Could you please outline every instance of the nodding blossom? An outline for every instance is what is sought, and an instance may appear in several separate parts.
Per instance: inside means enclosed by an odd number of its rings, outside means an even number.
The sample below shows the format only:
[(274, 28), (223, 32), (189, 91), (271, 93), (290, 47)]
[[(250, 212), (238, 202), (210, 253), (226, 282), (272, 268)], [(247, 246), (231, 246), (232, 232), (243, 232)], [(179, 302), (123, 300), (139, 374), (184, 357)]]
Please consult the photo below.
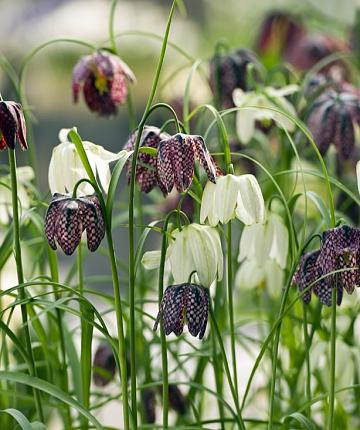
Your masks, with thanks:
[(3, 150), (7, 148), (14, 150), (16, 142), (17, 140), (22, 150), (27, 150), (28, 148), (26, 137), (26, 125), (21, 105), (18, 103), (11, 101), (0, 101), (0, 150)]

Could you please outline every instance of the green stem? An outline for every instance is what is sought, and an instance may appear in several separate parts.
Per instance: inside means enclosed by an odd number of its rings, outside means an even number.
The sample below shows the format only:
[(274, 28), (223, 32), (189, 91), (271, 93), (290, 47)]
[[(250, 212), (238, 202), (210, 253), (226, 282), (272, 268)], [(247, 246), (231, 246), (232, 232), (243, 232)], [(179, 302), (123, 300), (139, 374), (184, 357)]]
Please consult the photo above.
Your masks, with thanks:
[[(274, 422), (273, 420), (274, 406), (275, 392), (276, 384), (277, 362), (279, 341), (280, 337), (281, 327), (281, 322), (276, 329), (273, 346), (272, 356), (272, 360), (273, 366), (270, 385), (270, 394), (269, 409), (269, 413), (268, 430), (272, 430)], [(283, 315), (291, 283), (289, 282), (286, 286), (285, 290), (283, 291), (280, 308), (278, 316), (280, 318), (281, 315)]]
[(115, 12), (117, 4), (117, 0), (112, 0), (109, 17), (109, 39), (111, 46), (112, 51), (115, 53), (117, 53), (117, 49), (115, 36), (114, 31), (114, 24)]
[[(90, 164), (81, 139), (77, 132), (74, 130), (70, 130), (69, 135), (76, 148), (84, 166), (92, 184), (100, 201), (102, 211), (105, 217), (105, 221), (106, 235), (111, 266), (114, 294), (116, 318), (118, 337), (119, 356), (120, 366), (120, 373), (122, 397), (124, 424), (124, 430), (130, 430), (130, 412), (128, 398), (127, 371), (126, 358), (126, 348), (123, 324), (123, 316), (121, 300), (120, 286), (116, 259), (111, 228), (111, 223), (112, 211), (107, 212), (105, 202), (93, 171)], [(136, 415), (136, 409), (133, 414)]]
[(238, 426), (241, 430), (245, 430), (245, 426), (243, 421), (239, 403), (236, 391), (234, 385), (232, 381), (231, 374), (226, 355), (226, 351), (223, 342), (220, 331), (215, 318), (214, 313), (211, 302), (210, 302), (209, 306), (209, 310), (211, 319), (212, 326), (215, 331), (216, 336), (219, 344), (223, 360), (225, 372), (227, 377), (230, 389), (234, 402), (237, 415), (237, 422)]
[(217, 402), (218, 404), (219, 414), (221, 421), (221, 430), (225, 430), (224, 419), (225, 415), (224, 414), (224, 405), (220, 400), (223, 396), (223, 391), (222, 376), (221, 367), (220, 369), (221, 363), (218, 356), (216, 342), (216, 335), (213, 330), (211, 334), (212, 342), (212, 355), (214, 375), (215, 381), (216, 391), (219, 397)]
[[(10, 149), (8, 151), (9, 159), (11, 182), (12, 203), (13, 213), (13, 225), (14, 247), (14, 256), (16, 264), (18, 281), (19, 285), (24, 283), (22, 259), (20, 239), (20, 229), (18, 205), (17, 188), (16, 163), (15, 151)], [(21, 304), (21, 311), (23, 326), (23, 331), (25, 339), (25, 345), (28, 353), (29, 361), (29, 372), (31, 376), (37, 376), (33, 352), (31, 342), (30, 334), (27, 316), (27, 309), (26, 304)], [(41, 422), (44, 422), (44, 417), (42, 407), (40, 394), (38, 390), (34, 389), (33, 391), (36, 408), (38, 416)], [(20, 302), (26, 300), (26, 293), (25, 288), (19, 288), (18, 293)]]
[(304, 333), (305, 351), (306, 373), (306, 383), (305, 388), (306, 396), (309, 406), (306, 412), (309, 419), (311, 416), (311, 405), (310, 405), (312, 397), (311, 396), (311, 378), (310, 355), (310, 350), (311, 344), (308, 331), (307, 310), (305, 303), (302, 303), (303, 315), (303, 327)]
[(232, 232), (231, 221), (229, 221), (227, 225), (227, 234), (226, 238), (227, 246), (227, 286), (228, 304), (230, 327), (231, 353), (232, 357), (233, 374), (234, 386), (236, 394), (238, 400), (238, 383), (237, 372), (236, 345), (234, 323), (233, 295), (232, 286), (232, 242), (231, 238)]
[(131, 168), (129, 199), (129, 278), (130, 324), (130, 357), (131, 379), (131, 402), (133, 413), (135, 430), (137, 429), (137, 418), (136, 414), (137, 406), (136, 354), (135, 312), (135, 263), (134, 222), (134, 203), (135, 187), (136, 165), (138, 156), (140, 141), (145, 122), (153, 101), (159, 80), (166, 50), (169, 33), (174, 10), (176, 4), (176, 0), (174, 0), (170, 12), (165, 32), (159, 60), (151, 90), (142, 118), (139, 124), (137, 138), (135, 144)]
[(335, 375), (336, 353), (336, 304), (337, 288), (335, 283), (335, 286), (332, 290), (331, 320), (330, 343), (330, 373), (329, 377), (330, 381), (329, 404), (329, 408), (328, 429), (332, 430), (336, 427), (334, 426), (335, 410)]
[[(62, 384), (62, 388), (65, 393), (69, 391), (68, 377), (67, 364), (66, 350), (65, 343), (65, 338), (63, 324), (63, 314), (62, 309), (56, 308), (56, 317), (58, 328), (60, 341), (61, 367), (60, 372), (60, 376)], [(48, 259), (50, 268), (51, 278), (54, 282), (58, 283), (59, 279), (58, 264), (56, 252), (54, 251), (48, 245)], [(68, 405), (64, 405), (65, 409), (65, 427), (72, 428), (72, 420), (70, 408)], [(58, 292), (58, 285), (53, 285), (55, 300), (57, 301), (61, 299), (61, 293)]]

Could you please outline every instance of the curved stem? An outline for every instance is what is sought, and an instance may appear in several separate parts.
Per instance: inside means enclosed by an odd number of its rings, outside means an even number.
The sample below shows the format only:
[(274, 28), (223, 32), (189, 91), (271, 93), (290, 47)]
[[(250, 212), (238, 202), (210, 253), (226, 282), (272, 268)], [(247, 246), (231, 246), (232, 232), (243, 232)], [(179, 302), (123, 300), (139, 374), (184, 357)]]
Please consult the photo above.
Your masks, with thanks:
[[(19, 285), (24, 283), (22, 259), (20, 239), (20, 228), (18, 207), (17, 190), (16, 162), (15, 151), (10, 149), (8, 151), (10, 169), (12, 198), (13, 218), (14, 256), (16, 264), (18, 281)], [(21, 304), (21, 311), (23, 326), (23, 331), (25, 339), (25, 343), (29, 359), (29, 372), (31, 376), (37, 376), (29, 329), (26, 304)], [(44, 417), (42, 407), (40, 394), (38, 390), (34, 388), (33, 391), (35, 404), (38, 416), (41, 422), (44, 422)], [(26, 300), (26, 293), (24, 288), (20, 288), (18, 292), (19, 300), (22, 301)]]
[(112, 0), (109, 17), (109, 39), (111, 46), (112, 51), (115, 53), (117, 53), (116, 41), (114, 31), (114, 24), (115, 12), (117, 4), (117, 0)]
[[(66, 393), (69, 389), (68, 378), (67, 361), (64, 330), (63, 323), (63, 311), (56, 306), (56, 316), (59, 334), (60, 342), (61, 366), (60, 372), (61, 371), (62, 388)], [(51, 278), (54, 282), (59, 282), (59, 276), (57, 256), (55, 251), (53, 251), (48, 245), (48, 259), (50, 268)], [(71, 428), (72, 426), (72, 420), (70, 407), (67, 405), (65, 405), (65, 426)], [(58, 290), (58, 286), (54, 285), (53, 287), (55, 299), (57, 301), (61, 299), (61, 294)]]
[(334, 425), (335, 411), (335, 375), (336, 353), (336, 305), (337, 289), (336, 284), (332, 290), (331, 320), (330, 341), (330, 373), (329, 377), (330, 381), (329, 402), (329, 406), (328, 429), (332, 430), (336, 427)]
[(135, 430), (137, 429), (137, 415), (136, 417), (137, 403), (136, 352), (135, 313), (135, 263), (134, 222), (134, 203), (135, 187), (136, 165), (138, 156), (140, 141), (145, 122), (151, 108), (159, 80), (162, 67), (165, 55), (170, 28), (173, 15), (176, 3), (176, 0), (174, 0), (170, 12), (163, 40), (160, 56), (150, 94), (141, 120), (139, 124), (136, 142), (135, 143), (131, 167), (131, 171), (129, 197), (129, 210), (128, 214), (129, 218), (129, 278), (130, 324), (130, 357), (131, 379), (131, 402), (133, 413)]

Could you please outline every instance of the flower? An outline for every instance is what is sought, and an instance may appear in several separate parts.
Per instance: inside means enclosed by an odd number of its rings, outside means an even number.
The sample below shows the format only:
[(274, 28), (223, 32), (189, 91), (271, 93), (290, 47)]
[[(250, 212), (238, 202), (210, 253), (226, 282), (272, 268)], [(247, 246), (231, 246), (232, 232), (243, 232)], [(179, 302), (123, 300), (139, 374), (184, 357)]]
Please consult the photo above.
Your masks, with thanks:
[(170, 234), (174, 240), (170, 243), (167, 252), (168, 259), (171, 267), (171, 272), (174, 279), (175, 283), (181, 283), (187, 281), (192, 272), (196, 271), (197, 276), (201, 284), (208, 287), (216, 280), (221, 280), (223, 275), (223, 256), (219, 234), (215, 228), (194, 223), (183, 227), (181, 231), (177, 229)]
[[(151, 191), (157, 184), (165, 194), (167, 193), (158, 177), (157, 168), (157, 157), (147, 153), (140, 152), (138, 156), (136, 171), (136, 179), (140, 186), (141, 191), (147, 193)], [(163, 132), (157, 127), (145, 126), (140, 141), (140, 147), (150, 147), (158, 149), (160, 141), (169, 137), (170, 137), (167, 133)], [(123, 149), (129, 151), (133, 151), (138, 132), (136, 129), (129, 137), (128, 140)], [(127, 161), (127, 173), (128, 181), (130, 181), (131, 169), (131, 163)]]
[(112, 350), (110, 346), (106, 343), (101, 343), (98, 347), (95, 353), (93, 364), (93, 380), (95, 385), (101, 387), (106, 386), (114, 378), (116, 370), (116, 363), (114, 355)]
[(16, 140), (17, 140), (22, 150), (27, 150), (28, 148), (26, 137), (26, 125), (21, 105), (15, 102), (11, 101), (0, 101), (0, 150), (4, 150), (6, 148), (13, 149), (14, 151)]
[[(171, 234), (172, 239), (167, 249), (166, 253), (165, 268), (169, 269), (174, 279), (175, 283), (180, 283), (187, 282), (191, 274), (195, 272), (200, 284), (208, 287), (216, 280), (221, 280), (223, 276), (223, 256), (220, 238), (218, 231), (214, 228), (209, 226), (192, 223), (182, 228), (181, 230), (175, 229)], [(161, 253), (158, 251), (149, 251), (144, 253), (142, 259), (142, 263), (146, 269), (151, 270), (159, 267)]]
[(188, 283), (173, 285), (167, 287), (163, 296), (158, 314), (153, 328), (155, 332), (161, 319), (163, 321), (165, 334), (168, 335), (173, 332), (177, 337), (182, 334), (184, 325), (187, 324), (190, 334), (195, 337), (199, 336), (199, 339), (202, 339), (205, 333), (208, 318), (209, 298), (208, 290), (202, 286)]
[[(33, 169), (29, 166), (22, 167), (18, 167), (16, 170), (17, 183), (18, 199), (22, 210), (30, 209), (31, 204), (31, 200), (29, 191), (28, 187), (28, 183), (33, 180), (35, 176)], [(5, 175), (7, 176), (0, 177), (0, 181), (3, 185), (0, 184), (0, 224), (8, 224), (12, 215), (12, 197), (10, 188), (11, 186), (11, 180), (10, 175)]]
[(82, 86), (85, 101), (90, 110), (96, 112), (104, 116), (108, 116), (117, 112), (117, 105), (125, 103), (128, 93), (126, 78), (131, 82), (135, 82), (135, 77), (128, 65), (121, 60), (118, 56), (103, 51), (99, 51), (93, 54), (85, 56), (81, 58), (74, 68), (73, 72), (72, 89), (74, 102), (78, 102), (79, 93)]
[(327, 151), (331, 143), (334, 143), (335, 147), (340, 158), (346, 160), (350, 158), (353, 153), (355, 145), (355, 129), (354, 125), (360, 125), (359, 111), (360, 107), (360, 97), (353, 92), (344, 91), (338, 92), (332, 89), (328, 89), (315, 99), (310, 109), (310, 112), (307, 120), (307, 124), (314, 137), (315, 142), (318, 147), (321, 154), (324, 155)]
[(205, 186), (202, 199), (200, 214), (200, 222), (204, 223), (207, 218), (210, 226), (215, 226), (220, 222), (225, 224), (236, 216), (240, 220), (245, 224), (250, 225), (256, 223), (263, 223), (265, 218), (265, 208), (264, 201), (260, 187), (255, 176), (249, 174), (238, 176), (230, 174), (217, 178), (216, 184), (209, 182)]
[(275, 293), (279, 290), (279, 286), (283, 284), (283, 272), (286, 267), (288, 252), (288, 246), (289, 238), (288, 231), (280, 216), (274, 213), (270, 213), (265, 224), (256, 224), (249, 226), (245, 226), (240, 240), (238, 262), (242, 263), (236, 275), (235, 284), (240, 288), (244, 287), (251, 288), (255, 287), (265, 281), (270, 291)]
[[(336, 285), (337, 289), (337, 305), (341, 304), (343, 293), (343, 288), (349, 294), (353, 293), (355, 286), (360, 286), (360, 274), (359, 270), (360, 258), (360, 229), (344, 225), (325, 231), (322, 236), (322, 240), (320, 249), (315, 251), (309, 252), (302, 256), (296, 271), (293, 277), (293, 284), (298, 285), (299, 291), (304, 291), (306, 288), (310, 289), (302, 296), (304, 303), (309, 303), (311, 299), (311, 291), (313, 291), (321, 303), (327, 306), (331, 306), (332, 298), (332, 290)], [(335, 275), (334, 271), (339, 271)]]
[(62, 249), (67, 255), (71, 255), (79, 244), (81, 240), (82, 232), (86, 230), (88, 248), (92, 253), (97, 249), (105, 235), (105, 222), (99, 200), (96, 195), (91, 195), (77, 198), (73, 198), (68, 195), (54, 194), (46, 214), (45, 223), (45, 232), (48, 242), (52, 249), (56, 250), (56, 241)]
[[(291, 132), (295, 129), (294, 123), (285, 115), (277, 110), (283, 111), (291, 116), (296, 117), (296, 112), (294, 107), (285, 97), (299, 90), (297, 85), (288, 85), (278, 89), (271, 87), (266, 87), (259, 91), (253, 91), (245, 92), (240, 89), (233, 90), (233, 98), (235, 105), (239, 108), (249, 108), (239, 110), (236, 115), (236, 126), (239, 139), (242, 143), (248, 143), (254, 134), (255, 130), (256, 121), (273, 121), (283, 128)], [(271, 110), (276, 109), (277, 111)]]
[[(59, 139), (61, 143), (54, 148), (52, 154), (49, 166), (48, 175), (49, 186), (52, 194), (57, 193), (65, 194), (72, 191), (78, 181), (88, 177), (87, 173), (77, 152), (75, 145), (67, 140), (67, 136), (70, 129), (61, 129), (59, 133)], [(106, 150), (101, 146), (84, 140), (83, 145), (93, 171), (99, 177), (100, 183), (105, 192), (108, 191), (111, 175), (109, 163), (116, 160), (129, 157), (132, 152), (122, 151), (116, 154)], [(88, 183), (81, 183), (78, 189), (78, 195), (86, 195), (93, 193), (93, 187)]]
[(176, 384), (169, 384), (169, 406), (174, 410), (180, 415), (185, 415), (186, 413), (186, 400), (184, 396), (179, 388)]
[(179, 133), (161, 141), (159, 145), (159, 149), (157, 159), (157, 166), (159, 179), (163, 185), (165, 192), (170, 193), (174, 185), (179, 192), (186, 191), (191, 185), (194, 172), (194, 159), (197, 158), (203, 166), (210, 181), (216, 183), (216, 167), (214, 162), (208, 151), (202, 136), (188, 135)]
[(247, 69), (250, 64), (254, 65), (255, 68), (259, 69), (261, 65), (256, 55), (251, 51), (247, 49), (237, 49), (229, 54), (220, 56), (218, 53), (210, 60), (210, 73), (209, 80), (211, 89), (214, 95), (218, 94), (220, 98), (221, 106), (225, 108), (230, 108), (234, 106), (232, 96), (233, 91), (237, 88), (245, 90), (249, 90), (249, 85), (247, 73)]
[(256, 50), (264, 57), (264, 61), (270, 65), (279, 61), (283, 55), (285, 58), (299, 38), (303, 37), (305, 32), (300, 17), (285, 12), (277, 11), (272, 11), (266, 15), (260, 27), (260, 29), (256, 43)]

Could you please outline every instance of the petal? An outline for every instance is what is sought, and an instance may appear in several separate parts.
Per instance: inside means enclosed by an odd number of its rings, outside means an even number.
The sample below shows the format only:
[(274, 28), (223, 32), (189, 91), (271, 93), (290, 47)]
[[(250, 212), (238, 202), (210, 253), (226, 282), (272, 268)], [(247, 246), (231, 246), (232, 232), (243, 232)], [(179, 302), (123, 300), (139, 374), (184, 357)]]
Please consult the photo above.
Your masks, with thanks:
[(249, 174), (238, 177), (239, 184), (238, 189), (236, 213), (237, 218), (245, 224), (250, 225), (256, 223), (263, 223), (265, 219), (265, 208), (264, 201), (260, 187), (255, 177), (255, 176)]
[(155, 251), (148, 251), (144, 253), (141, 262), (145, 269), (149, 270), (158, 269), (160, 265), (161, 253), (161, 251), (157, 250), (153, 250)]
[(265, 246), (268, 250), (268, 254), (269, 258), (275, 260), (282, 269), (286, 268), (287, 257), (288, 253), (288, 246), (289, 238), (288, 231), (286, 227), (283, 223), (281, 218), (276, 214), (272, 213), (269, 218), (266, 231), (266, 244)]
[(186, 232), (186, 227), (180, 232), (177, 230), (173, 231), (172, 235), (175, 239), (171, 246), (171, 251), (169, 256), (169, 260), (171, 268), (171, 272), (174, 279), (175, 283), (187, 282), (189, 276), (192, 271), (196, 270), (189, 248), (187, 241), (187, 235), (183, 233)]
[(214, 163), (211, 157), (205, 144), (204, 139), (200, 136), (191, 136), (191, 140), (193, 144), (193, 150), (196, 156), (200, 161), (206, 173), (209, 180), (214, 183), (216, 182), (216, 168)]
[(88, 249), (93, 252), (98, 248), (101, 242), (105, 235), (105, 222), (100, 203), (97, 196), (93, 195), (78, 199), (83, 202), (80, 213), (82, 220), (83, 226), (83, 230), (86, 230), (87, 240)]
[(236, 129), (239, 140), (244, 144), (248, 144), (254, 134), (255, 130), (256, 109), (250, 108), (245, 108), (237, 112), (236, 117)]
[(200, 340), (204, 335), (206, 328), (208, 316), (209, 296), (207, 288), (193, 284), (189, 284), (187, 288), (185, 297), (186, 297), (185, 307), (186, 309), (186, 322), (188, 326), (189, 333), (195, 337), (199, 335)]
[(265, 275), (266, 285), (267, 289), (272, 297), (278, 297), (281, 293), (284, 283), (284, 272), (278, 264), (274, 260), (270, 259), (265, 262)]
[(59, 245), (65, 253), (65, 254), (70, 255), (75, 251), (81, 240), (81, 236), (83, 231), (80, 215), (79, 217), (79, 204), (73, 200), (69, 199), (70, 200), (64, 202), (59, 209), (59, 214), (55, 221), (55, 225), (54, 229), (56, 239)]
[(237, 199), (239, 184), (238, 177), (230, 174), (219, 178), (216, 185), (215, 194), (215, 206), (218, 218), (224, 224), (225, 224), (235, 217), (235, 210)]
[(215, 202), (215, 196), (217, 187), (221, 178), (219, 178), (216, 185), (212, 182), (208, 181), (205, 186), (202, 197), (200, 213), (200, 222), (203, 223), (205, 222), (206, 218), (208, 218), (208, 221), (211, 226), (215, 226), (218, 224), (219, 220), (217, 213)]
[(265, 274), (264, 271), (264, 267), (258, 266), (256, 260), (245, 260), (241, 265), (235, 277), (235, 284), (236, 288), (243, 289), (241, 288), (250, 289), (255, 288), (263, 282)]
[(240, 241), (239, 250), (238, 261), (241, 262), (246, 259), (251, 260), (255, 260), (259, 266), (263, 266), (268, 257), (268, 255), (265, 238), (266, 228), (264, 224), (257, 223), (249, 226), (245, 226), (242, 233)]

